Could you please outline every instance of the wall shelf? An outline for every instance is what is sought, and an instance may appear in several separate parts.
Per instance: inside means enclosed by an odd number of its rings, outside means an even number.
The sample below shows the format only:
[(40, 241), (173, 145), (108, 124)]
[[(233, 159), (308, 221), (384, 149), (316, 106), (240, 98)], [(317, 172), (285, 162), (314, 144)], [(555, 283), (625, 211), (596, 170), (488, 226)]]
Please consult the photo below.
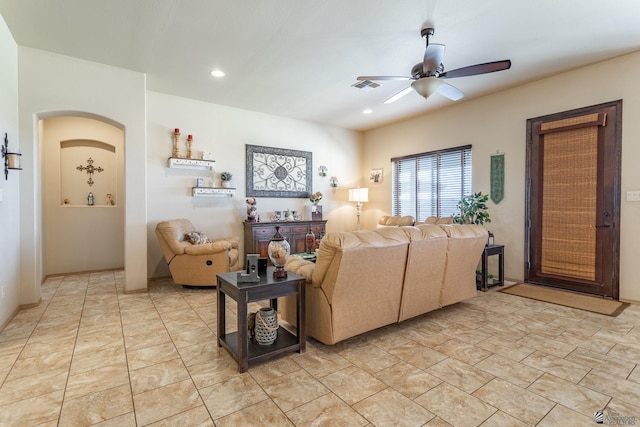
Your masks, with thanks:
[(168, 168), (198, 169), (203, 170), (213, 170), (215, 165), (215, 160), (210, 160), (194, 159), (184, 158), (170, 157), (168, 163)]
[(235, 197), (236, 188), (205, 187), (192, 187), (192, 193), (193, 197)]

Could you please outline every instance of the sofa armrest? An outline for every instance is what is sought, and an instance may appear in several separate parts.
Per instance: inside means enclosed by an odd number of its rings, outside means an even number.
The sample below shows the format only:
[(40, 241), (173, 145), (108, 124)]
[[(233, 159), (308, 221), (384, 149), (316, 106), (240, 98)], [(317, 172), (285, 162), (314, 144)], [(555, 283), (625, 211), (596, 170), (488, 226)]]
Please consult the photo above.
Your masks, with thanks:
[(189, 246), (185, 248), (185, 254), (192, 255), (201, 255), (222, 253), (231, 249), (231, 243), (225, 240), (219, 240), (211, 243), (201, 244), (197, 244)]
[(295, 256), (290, 256), (285, 265), (286, 270), (299, 275), (305, 278), (308, 283), (312, 283), (312, 278), (313, 272), (315, 268), (315, 263)]

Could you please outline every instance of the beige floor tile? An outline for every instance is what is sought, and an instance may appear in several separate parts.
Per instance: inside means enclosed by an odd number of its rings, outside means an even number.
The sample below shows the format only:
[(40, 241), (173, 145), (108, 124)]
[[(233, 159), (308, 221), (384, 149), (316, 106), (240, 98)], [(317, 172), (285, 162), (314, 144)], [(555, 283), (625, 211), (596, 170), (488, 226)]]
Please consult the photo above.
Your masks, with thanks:
[(388, 388), (376, 394), (353, 405), (354, 409), (374, 425), (379, 426), (422, 426), (435, 417), (434, 414), (427, 410), (423, 407), (394, 390)]
[(55, 339), (43, 341), (28, 342), (21, 353), (19, 358), (24, 359), (32, 357), (43, 356), (53, 353), (67, 354), (71, 355), (74, 349), (76, 340), (75, 337), (68, 337), (63, 339)]
[(202, 405), (180, 413), (148, 425), (150, 427), (174, 427), (178, 426), (201, 427), (214, 427), (215, 425), (208, 412), (205, 405)]
[(65, 400), (63, 404), (60, 416), (60, 425), (67, 425), (72, 426), (93, 424), (114, 418), (133, 411), (134, 410), (131, 393), (129, 385), (127, 384), (80, 397), (75, 399)]
[(9, 379), (0, 384), (0, 405), (4, 405), (21, 400), (27, 399), (65, 389), (67, 383), (68, 373), (68, 369), (64, 368), (57, 370), (44, 370), (31, 375), (17, 378), (13, 380)]
[(405, 362), (415, 366), (421, 369), (425, 369), (449, 357), (437, 351), (414, 342), (410, 342), (393, 349), (389, 350), (389, 353), (397, 357)]
[(593, 415), (594, 412), (605, 407), (611, 398), (611, 397), (595, 391), (584, 386), (580, 386), (549, 374), (545, 374), (530, 386), (528, 390), (582, 414), (588, 416)]
[(557, 357), (540, 351), (537, 351), (523, 360), (522, 363), (531, 367), (548, 373), (576, 384), (591, 370), (589, 368), (574, 362), (563, 359)]
[(425, 331), (417, 328), (415, 329), (404, 329), (401, 333), (402, 335), (412, 341), (424, 346), (430, 347), (434, 347), (447, 341), (451, 338), (450, 337), (435, 331)]
[(348, 404), (351, 405), (368, 397), (388, 387), (386, 384), (380, 381), (364, 370), (355, 366), (351, 366), (326, 376), (320, 380), (323, 384), (340, 398)]
[(234, 413), (216, 420), (215, 425), (219, 427), (254, 426), (292, 427), (293, 425), (275, 403), (269, 400), (265, 400), (250, 407), (242, 409)]
[(530, 425), (523, 422), (509, 415), (502, 411), (497, 411), (483, 423), (480, 425), (483, 427), (526, 427)]
[(5, 356), (15, 356), (10, 363), (12, 364), (17, 358), (23, 349), (27, 342), (29, 338), (25, 337), (24, 338), (14, 339), (15, 340), (0, 341), (0, 366), (7, 362), (1, 360)]
[(401, 362), (393, 366), (378, 372), (374, 374), (378, 379), (410, 399), (414, 399), (442, 382), (440, 379), (432, 375), (404, 362)]
[(472, 394), (474, 396), (501, 410), (523, 422), (534, 425), (538, 422), (551, 410), (555, 403), (541, 396), (500, 379), (495, 379), (490, 382)]
[(603, 372), (597, 370), (593, 370), (578, 384), (583, 386), (628, 403), (632, 405), (636, 405), (638, 401), (638, 396), (640, 396), (640, 384), (629, 380), (613, 377)]
[[(196, 364), (187, 367), (191, 377), (198, 389), (203, 389), (222, 382), (239, 375), (238, 371), (238, 367), (235, 361), (227, 354), (221, 354), (216, 358), (207, 363)], [(251, 375), (254, 375), (254, 369), (251, 370)]]
[(129, 385), (129, 373), (125, 364), (121, 363), (108, 365), (92, 370), (82, 372), (77, 374), (69, 375), (65, 396), (65, 400), (72, 399), (101, 391), (122, 385)]
[(181, 360), (177, 358), (162, 362), (143, 368), (129, 371), (131, 382), (132, 391), (134, 395), (173, 383), (185, 380), (190, 378), (189, 373)]
[(345, 349), (338, 354), (367, 372), (374, 373), (394, 365), (401, 361), (398, 358), (375, 346), (368, 344)]
[(298, 370), (260, 385), (267, 394), (278, 406), (282, 410), (286, 412), (308, 402), (329, 392), (329, 390), (317, 379), (304, 370)]
[(172, 343), (169, 333), (165, 330), (160, 330), (151, 334), (139, 334), (130, 336), (125, 338), (125, 346), (128, 351), (132, 351), (155, 346), (170, 343)]
[(194, 408), (201, 405), (202, 401), (198, 392), (191, 380), (189, 379), (183, 381), (177, 382), (161, 387), (150, 390), (133, 396), (133, 400), (136, 408), (136, 418), (138, 425), (146, 425), (178, 414)]
[[(79, 332), (74, 352), (75, 354), (90, 353), (110, 347), (119, 347), (124, 344), (124, 340), (121, 331), (107, 326), (102, 330), (92, 330), (91, 332), (83, 334)], [(85, 328), (86, 330), (91, 328)]]
[(329, 393), (287, 412), (286, 414), (296, 427), (326, 426), (328, 427), (338, 425), (345, 427), (362, 427), (367, 425), (368, 421), (337, 397), (333, 394)]
[(522, 360), (535, 351), (534, 349), (521, 344), (516, 343), (510, 339), (504, 338), (504, 335), (494, 335), (494, 336), (478, 343), (477, 347), (487, 350), (518, 362)]
[(497, 411), (496, 408), (447, 383), (442, 383), (414, 400), (414, 401), (422, 406), (445, 421), (455, 426), (478, 426), (488, 419), (491, 415)]
[(307, 351), (306, 353), (293, 356), (296, 363), (316, 377), (320, 378), (341, 369), (342, 369), (352, 364), (349, 361), (338, 354), (330, 351)]
[(0, 406), (0, 425), (13, 426), (34, 426), (58, 420), (63, 399), (64, 391), (60, 390), (45, 394), (32, 397)]
[(200, 390), (200, 394), (211, 416), (214, 420), (251, 406), (268, 398), (267, 394), (263, 390), (250, 375), (243, 373), (222, 382)]
[(139, 369), (156, 364), (161, 362), (179, 358), (179, 355), (173, 343), (165, 343), (159, 345), (127, 351), (127, 361), (130, 370), (134, 370)]
[(132, 411), (109, 419), (92, 425), (92, 427), (137, 427), (135, 417), (135, 413)]
[(563, 342), (578, 347), (573, 351), (582, 350), (587, 350), (605, 355), (615, 344), (608, 341), (591, 337), (584, 337), (577, 334), (577, 330), (572, 329), (571, 332), (566, 332), (555, 338), (556, 341)]
[(221, 353), (227, 351), (225, 349), (218, 347), (216, 340), (208, 340), (201, 343), (178, 348), (178, 352), (183, 361), (186, 366), (191, 366), (196, 364), (207, 363), (221, 356)]
[[(253, 365), (249, 371), (250, 375), (260, 384), (264, 383), (301, 369), (300, 365), (295, 362), (295, 358), (291, 357), (281, 357), (266, 362)], [(237, 368), (233, 370), (237, 373)], [(229, 364), (228, 360), (225, 364)]]
[(475, 367), (504, 380), (505, 380), (523, 388), (527, 387), (531, 384), (538, 378), (543, 375), (544, 372), (533, 368), (520, 362), (517, 362), (497, 354), (494, 354), (475, 365)]
[(577, 348), (574, 345), (552, 340), (547, 337), (531, 334), (520, 339), (517, 343), (555, 356), (561, 358), (565, 357)]
[[(556, 427), (579, 426), (583, 426), (596, 425), (593, 419), (593, 414), (589, 416), (582, 414), (561, 405), (556, 405), (541, 421), (538, 425), (542, 427)], [(599, 409), (594, 409), (594, 413)]]
[(215, 343), (217, 342), (215, 333), (208, 327), (187, 330), (183, 330), (171, 333), (170, 335), (177, 349), (207, 342)]
[(629, 380), (638, 383), (640, 383), (640, 364), (638, 364), (631, 373), (628, 377)]
[(72, 359), (70, 373), (72, 375), (99, 368), (106, 365), (119, 364), (126, 367), (126, 355), (124, 346), (120, 345), (120, 346), (109, 347), (88, 353), (74, 354)]
[[(613, 398), (604, 410), (606, 415), (620, 415), (624, 417), (634, 417), (635, 424), (636, 425), (640, 424), (640, 402), (636, 405)], [(613, 425), (617, 423), (612, 422), (608, 425)], [(627, 425), (635, 425), (628, 422)], [(618, 422), (621, 426), (624, 423)]]
[(634, 368), (634, 363), (596, 352), (580, 348), (578, 348), (566, 357), (566, 360), (574, 362), (586, 367), (605, 372), (615, 377), (626, 378)]
[(435, 350), (465, 363), (473, 365), (488, 357), (492, 354), (491, 352), (480, 348), (466, 342), (455, 339), (451, 339), (444, 343), (434, 347)]
[(71, 354), (67, 352), (62, 353), (53, 353), (46, 355), (28, 358), (24, 359), (18, 358), (15, 363), (7, 378), (8, 380), (12, 380), (23, 377), (36, 374), (48, 370), (54, 371), (66, 369), (68, 370), (71, 362)]
[(468, 393), (471, 393), (486, 384), (494, 378), (494, 376), (463, 362), (450, 358), (448, 358), (426, 369), (426, 372)]
[(609, 356), (628, 361), (633, 363), (640, 364), (640, 340), (637, 340), (634, 344), (630, 345), (620, 344), (616, 344), (608, 353)]

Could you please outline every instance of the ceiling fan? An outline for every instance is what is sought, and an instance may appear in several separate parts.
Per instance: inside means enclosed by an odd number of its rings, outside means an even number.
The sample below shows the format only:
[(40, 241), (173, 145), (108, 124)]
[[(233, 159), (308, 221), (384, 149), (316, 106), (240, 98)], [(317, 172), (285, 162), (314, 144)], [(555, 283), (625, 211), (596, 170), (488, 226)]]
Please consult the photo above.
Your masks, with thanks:
[(471, 76), (505, 70), (511, 68), (511, 60), (504, 60), (473, 65), (445, 72), (442, 61), (445, 51), (445, 45), (439, 44), (429, 44), (429, 37), (434, 35), (434, 28), (423, 28), (420, 35), (426, 39), (426, 47), (423, 62), (416, 64), (411, 71), (411, 77), (407, 76), (360, 76), (356, 79), (360, 81), (368, 80), (372, 81), (381, 80), (412, 80), (411, 85), (387, 99), (384, 103), (387, 104), (395, 101), (407, 94), (413, 89), (426, 99), (437, 92), (450, 99), (456, 101), (464, 97), (464, 93), (452, 85), (445, 83), (442, 79)]

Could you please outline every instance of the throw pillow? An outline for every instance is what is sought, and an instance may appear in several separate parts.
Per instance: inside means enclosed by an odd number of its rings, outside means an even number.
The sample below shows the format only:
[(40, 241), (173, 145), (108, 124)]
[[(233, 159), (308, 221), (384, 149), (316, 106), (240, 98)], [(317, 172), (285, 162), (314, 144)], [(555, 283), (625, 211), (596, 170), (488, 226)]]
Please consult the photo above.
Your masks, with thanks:
[(189, 240), (192, 244), (204, 244), (209, 243), (209, 239), (208, 238), (204, 233), (196, 231), (192, 232), (185, 233), (185, 239)]

